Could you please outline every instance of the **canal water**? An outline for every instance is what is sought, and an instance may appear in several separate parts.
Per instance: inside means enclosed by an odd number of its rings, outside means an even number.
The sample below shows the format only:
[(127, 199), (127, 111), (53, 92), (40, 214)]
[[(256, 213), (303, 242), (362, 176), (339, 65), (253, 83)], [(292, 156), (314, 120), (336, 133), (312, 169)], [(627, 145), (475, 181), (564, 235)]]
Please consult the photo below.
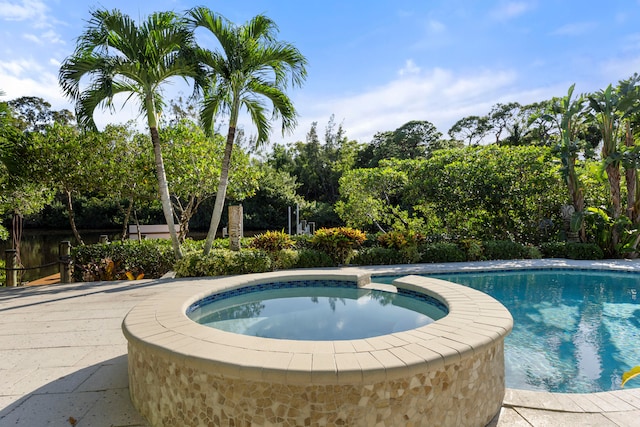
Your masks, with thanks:
[[(77, 244), (71, 231), (63, 230), (24, 230), (21, 243), (20, 257), (22, 265), (27, 269), (19, 280), (22, 281), (32, 281), (58, 272), (59, 268), (57, 264), (40, 268), (32, 268), (54, 263), (58, 260), (60, 242), (65, 241), (70, 241), (73, 247)], [(107, 235), (111, 241), (120, 237), (118, 230), (109, 230), (93, 231), (79, 231), (86, 244), (98, 243), (100, 235)], [(12, 248), (12, 243), (10, 239), (6, 241), (0, 241), (0, 247), (2, 259), (5, 259), (5, 251)]]

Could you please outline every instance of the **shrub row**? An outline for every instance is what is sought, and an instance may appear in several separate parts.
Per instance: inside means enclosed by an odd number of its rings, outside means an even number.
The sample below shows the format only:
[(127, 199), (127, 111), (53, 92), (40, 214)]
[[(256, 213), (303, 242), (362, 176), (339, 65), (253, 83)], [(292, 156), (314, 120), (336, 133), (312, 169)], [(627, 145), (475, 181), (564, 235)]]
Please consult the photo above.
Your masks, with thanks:
[(170, 241), (166, 240), (152, 240), (134, 241), (129, 241), (81, 246), (73, 248), (71, 254), (73, 262), (73, 280), (78, 281), (117, 280), (136, 278), (158, 278), (172, 269), (175, 260)]
[(183, 246), (184, 257), (175, 263), (170, 242), (165, 240), (130, 241), (79, 247), (71, 251), (75, 266), (74, 279), (78, 281), (111, 280), (140, 277), (156, 278), (173, 269), (178, 277), (212, 276), (253, 273), (296, 268), (311, 268), (336, 266), (349, 263), (355, 265), (379, 265), (511, 259), (528, 259), (546, 257), (557, 257), (573, 259), (603, 259), (603, 252), (596, 244), (549, 242), (537, 247), (523, 245), (510, 241), (483, 241), (468, 239), (457, 242), (440, 242), (430, 243), (417, 234), (405, 235), (395, 232), (375, 237), (375, 245), (363, 245), (368, 238), (358, 230), (343, 227), (332, 229), (321, 229), (312, 237), (291, 237), (283, 232), (270, 232), (242, 241), (242, 251), (228, 251), (228, 241), (218, 239), (207, 257), (202, 254), (203, 241), (187, 241)]

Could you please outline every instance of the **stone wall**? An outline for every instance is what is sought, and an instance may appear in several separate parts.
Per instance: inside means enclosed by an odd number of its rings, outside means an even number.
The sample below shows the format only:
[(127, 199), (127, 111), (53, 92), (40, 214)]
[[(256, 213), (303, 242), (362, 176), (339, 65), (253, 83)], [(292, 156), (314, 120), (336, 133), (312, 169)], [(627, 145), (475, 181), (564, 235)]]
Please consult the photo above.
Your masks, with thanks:
[(296, 384), (256, 381), (219, 375), (197, 366), (192, 366), (187, 360), (134, 343), (129, 343), (129, 377), (132, 400), (141, 413), (155, 426), (273, 426), (462, 426), (485, 426), (499, 410), (504, 396), (504, 362), (503, 341), (458, 362), (443, 365), (431, 370), (425, 363), (424, 372), (409, 377), (370, 383), (365, 382), (351, 385)]

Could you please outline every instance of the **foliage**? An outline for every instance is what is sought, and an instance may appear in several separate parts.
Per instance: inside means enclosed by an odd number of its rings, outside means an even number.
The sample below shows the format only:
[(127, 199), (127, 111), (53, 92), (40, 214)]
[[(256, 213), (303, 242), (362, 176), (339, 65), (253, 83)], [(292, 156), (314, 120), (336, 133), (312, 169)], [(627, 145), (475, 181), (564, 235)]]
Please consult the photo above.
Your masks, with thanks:
[[(180, 240), (183, 241), (189, 230), (189, 222), (203, 203), (208, 199), (213, 197), (220, 179), (221, 161), (224, 149), (224, 138), (218, 134), (208, 137), (200, 127), (188, 120), (181, 120), (163, 129), (160, 133), (160, 138), (163, 144), (167, 178), (171, 184), (171, 191), (173, 208), (180, 226)], [(231, 164), (232, 172), (229, 178), (229, 193), (236, 200), (242, 200), (247, 197), (253, 195), (258, 184), (258, 173), (256, 168), (252, 166), (248, 154), (242, 150), (236, 149), (232, 155)]]
[(354, 255), (350, 262), (357, 265), (387, 265), (402, 264), (414, 261), (408, 261), (399, 250), (385, 247), (373, 246), (375, 247), (370, 247), (361, 249)]
[(332, 267), (337, 265), (330, 255), (323, 251), (309, 248), (303, 248), (296, 251), (298, 252), (297, 261), (294, 268), (311, 268)]
[(0, 259), (0, 286), (6, 286), (6, 273), (5, 266), (6, 268), (6, 263), (4, 259)]
[(548, 237), (548, 231), (540, 224), (559, 224), (560, 207), (566, 198), (557, 168), (554, 164), (550, 149), (543, 147), (502, 147), (494, 146), (470, 147), (457, 150), (440, 150), (426, 161), (415, 164), (408, 178), (409, 185), (401, 191), (407, 202), (414, 206), (414, 211), (422, 212), (416, 207), (428, 207), (428, 211), (443, 225), (439, 228), (450, 235), (479, 239), (510, 239), (534, 244)]
[(521, 244), (508, 240), (489, 240), (483, 242), (484, 252), (484, 258), (488, 260), (497, 260), (520, 259), (529, 258), (529, 252), (525, 246)]
[(170, 271), (175, 260), (170, 241), (162, 239), (157, 240), (125, 241), (73, 247), (71, 255), (73, 263), (73, 279), (77, 281), (112, 280), (119, 280), (126, 279), (129, 273), (138, 278), (143, 273), (145, 278), (158, 278)]
[(351, 256), (353, 250), (361, 246), (366, 239), (366, 235), (362, 231), (348, 227), (338, 227), (334, 228), (322, 228), (316, 231), (311, 240), (311, 246), (326, 253), (338, 264), (346, 264)]
[(385, 233), (379, 235), (377, 239), (380, 245), (386, 248), (394, 249), (400, 252), (405, 262), (411, 263), (420, 261), (420, 255), (418, 247), (425, 239), (423, 235), (414, 231), (408, 230), (406, 231), (392, 231)]
[(469, 261), (477, 261), (482, 259), (484, 254), (484, 249), (482, 241), (474, 239), (468, 238), (470, 239), (460, 239), (458, 244), (464, 251), (466, 255), (466, 259)]
[(565, 250), (566, 254), (566, 258), (578, 260), (598, 260), (604, 258), (604, 252), (597, 244), (593, 243), (582, 243), (577, 242), (573, 243), (566, 243)]
[(567, 258), (567, 253), (566, 242), (551, 241), (549, 242), (545, 242), (540, 245), (540, 249), (542, 253), (545, 258)]
[(55, 123), (66, 125), (72, 125), (74, 121), (74, 116), (70, 111), (65, 109), (57, 111), (52, 109), (49, 102), (39, 97), (28, 96), (24, 96), (9, 101), (8, 104), (12, 111), (15, 121), (15, 126), (23, 132), (41, 132), (47, 127), (51, 126)]
[(199, 87), (205, 92), (200, 116), (205, 130), (209, 134), (213, 133), (213, 125), (218, 113), (228, 114), (229, 121), (219, 183), (209, 230), (203, 251), (206, 255), (210, 250), (219, 225), (226, 196), (231, 157), (236, 137), (236, 129), (239, 115), (242, 107), (248, 112), (252, 123), (257, 127), (256, 145), (266, 143), (272, 127), (266, 113), (265, 100), (273, 106), (272, 118), (281, 118), (283, 133), (295, 127), (297, 114), (293, 104), (285, 92), (288, 86), (300, 86), (306, 77), (306, 58), (291, 44), (276, 39), (278, 29), (275, 22), (263, 15), (257, 15), (243, 25), (237, 26), (206, 7), (195, 7), (187, 12), (189, 22), (193, 30), (200, 28), (208, 30), (222, 48), (217, 52), (199, 48), (198, 55), (199, 65), (208, 72), (206, 83), (200, 82)]
[(97, 107), (112, 106), (114, 96), (128, 93), (129, 99), (137, 97), (141, 112), (145, 113), (154, 151), (154, 163), (165, 220), (168, 225), (174, 252), (178, 259), (181, 255), (180, 244), (174, 225), (174, 218), (158, 132), (158, 118), (163, 108), (162, 87), (175, 77), (200, 77), (199, 66), (194, 62), (195, 44), (192, 32), (186, 27), (184, 19), (173, 12), (156, 12), (139, 24), (118, 10), (108, 11), (100, 8), (92, 11), (85, 30), (78, 38), (74, 53), (63, 62), (59, 74), (59, 82), (63, 91), (75, 104), (78, 123), (83, 128), (95, 129), (94, 112)]
[(360, 167), (376, 167), (381, 160), (396, 159), (409, 159), (426, 158), (430, 156), (432, 152), (447, 145), (441, 141), (442, 135), (433, 124), (427, 121), (411, 121), (406, 123), (394, 131), (380, 132), (375, 134), (371, 143), (362, 150), (359, 160)]
[(266, 252), (252, 249), (243, 249), (239, 251), (233, 251), (226, 249), (213, 249), (208, 255), (198, 252), (186, 252), (183, 257), (175, 263), (174, 268), (177, 277), (190, 277), (213, 276), (232, 275), (264, 272), (271, 271), (272, 267), (271, 259)]
[(336, 203), (335, 210), (343, 221), (350, 227), (357, 227), (365, 229), (374, 226), (379, 231), (386, 232), (390, 229), (404, 229), (402, 222), (404, 218), (400, 215), (403, 210), (400, 204), (409, 181), (409, 174), (403, 163), (393, 162), (386, 162), (378, 167), (370, 169), (356, 169), (345, 173), (340, 180), (340, 186), (341, 200)]
[(268, 253), (272, 261), (272, 270), (282, 270), (296, 268), (299, 262), (299, 252), (293, 249), (282, 249), (277, 251)]
[(283, 231), (268, 231), (256, 236), (251, 240), (250, 247), (269, 252), (275, 252), (286, 249), (292, 249), (295, 245), (295, 243), (288, 234)]
[(440, 242), (436, 243), (426, 244), (420, 248), (421, 254), (420, 261), (428, 263), (441, 262), (457, 262), (466, 261), (466, 254), (457, 244), (449, 242)]
[(245, 228), (259, 230), (288, 227), (288, 208), (294, 208), (297, 204), (305, 206), (305, 202), (295, 193), (299, 185), (294, 177), (284, 170), (278, 170), (267, 163), (261, 163), (255, 166), (257, 170), (257, 188), (254, 195), (242, 201)]

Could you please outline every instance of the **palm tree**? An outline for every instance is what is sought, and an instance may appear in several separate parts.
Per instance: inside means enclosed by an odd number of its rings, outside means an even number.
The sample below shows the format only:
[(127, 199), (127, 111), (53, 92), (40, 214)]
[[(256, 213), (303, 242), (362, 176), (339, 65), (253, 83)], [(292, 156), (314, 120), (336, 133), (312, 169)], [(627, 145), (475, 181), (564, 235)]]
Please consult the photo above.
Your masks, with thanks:
[[(584, 121), (585, 98), (581, 96), (572, 100), (575, 84), (570, 86), (567, 95), (561, 98), (554, 98), (549, 106), (550, 114), (545, 114), (542, 118), (555, 124), (559, 133), (559, 141), (556, 148), (563, 164), (561, 170), (570, 195), (575, 214), (581, 221), (584, 208), (584, 192), (576, 171), (576, 164), (583, 145), (580, 136)], [(584, 242), (584, 228), (581, 224), (579, 231)]]
[[(620, 185), (621, 179), (620, 169), (623, 149), (620, 145), (625, 144), (626, 136), (626, 123), (633, 114), (637, 113), (638, 108), (638, 92), (635, 88), (640, 77), (635, 75), (630, 80), (622, 82), (617, 90), (610, 84), (606, 89), (589, 96), (589, 102), (595, 121), (599, 127), (602, 138), (602, 149), (601, 154), (609, 184), (612, 207), (612, 218), (614, 222), (618, 220), (622, 214), (621, 191)], [(620, 232), (615, 226), (612, 230), (612, 245), (614, 249), (619, 242)]]
[(233, 148), (238, 119), (242, 106), (247, 110), (258, 131), (256, 144), (267, 142), (271, 129), (270, 121), (266, 114), (265, 100), (273, 105), (272, 119), (282, 118), (282, 133), (295, 127), (296, 123), (296, 112), (292, 102), (284, 92), (290, 83), (293, 86), (300, 86), (306, 77), (306, 59), (293, 45), (276, 40), (277, 27), (272, 20), (259, 14), (243, 25), (237, 26), (219, 15), (204, 7), (198, 7), (188, 11), (188, 16), (194, 29), (205, 28), (213, 34), (220, 46), (220, 51), (199, 50), (201, 64), (209, 70), (209, 84), (203, 88), (204, 96), (201, 112), (202, 123), (207, 133), (213, 133), (213, 124), (218, 113), (224, 113), (229, 115), (228, 129), (219, 184), (209, 230), (203, 252), (208, 255), (219, 225), (227, 189), (230, 160)]
[[(146, 114), (154, 152), (155, 165), (163, 211), (169, 230), (176, 258), (182, 258), (180, 245), (174, 225), (174, 216), (171, 204), (158, 130), (158, 120), (163, 106), (162, 87), (174, 77), (198, 77), (198, 65), (190, 59), (194, 51), (193, 34), (187, 27), (185, 19), (172, 12), (158, 12), (151, 15), (138, 26), (129, 16), (115, 10), (94, 10), (84, 32), (78, 39), (75, 51), (62, 65), (59, 74), (59, 82), (65, 94), (75, 102), (77, 119), (80, 126), (87, 128), (96, 128), (93, 116), (96, 107), (113, 107), (113, 97), (119, 93), (128, 94), (127, 101), (133, 97), (139, 101), (141, 114)], [(88, 80), (86, 87), (80, 88), (84, 78)]]

